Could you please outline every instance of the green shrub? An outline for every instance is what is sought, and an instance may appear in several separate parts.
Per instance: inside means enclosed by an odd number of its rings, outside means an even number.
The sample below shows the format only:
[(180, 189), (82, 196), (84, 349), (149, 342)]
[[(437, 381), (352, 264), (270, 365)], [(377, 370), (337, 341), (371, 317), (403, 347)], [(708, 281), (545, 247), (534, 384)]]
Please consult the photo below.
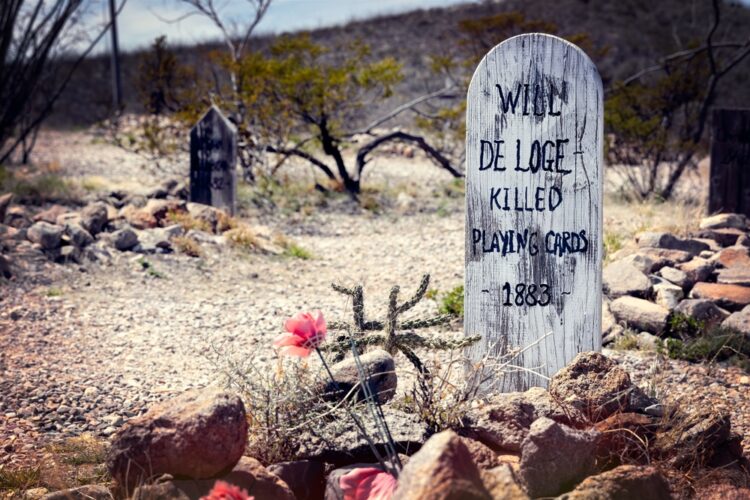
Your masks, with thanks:
[(666, 340), (666, 352), (671, 359), (680, 359), (692, 362), (703, 362), (726, 361), (741, 366), (747, 370), (750, 366), (750, 343), (743, 333), (730, 329), (718, 327), (702, 333), (693, 338), (683, 340), (672, 338)]
[(447, 314), (460, 317), (463, 317), (464, 311), (464, 289), (463, 285), (460, 285), (441, 295), (439, 304), (438, 305), (438, 309), (441, 314)]

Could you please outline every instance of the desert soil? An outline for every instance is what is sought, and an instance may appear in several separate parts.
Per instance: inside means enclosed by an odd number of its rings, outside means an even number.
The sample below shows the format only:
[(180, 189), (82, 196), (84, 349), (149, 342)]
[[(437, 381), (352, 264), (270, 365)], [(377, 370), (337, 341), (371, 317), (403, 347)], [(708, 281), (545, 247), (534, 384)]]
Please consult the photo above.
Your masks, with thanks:
[[(159, 277), (144, 271), (140, 254), (118, 253), (110, 265), (56, 266), (31, 280), (3, 287), (0, 305), (0, 465), (10, 466), (37, 460), (45, 444), (66, 436), (88, 433), (107, 438), (127, 419), (145, 411), (149, 404), (190, 388), (219, 382), (227, 359), (251, 359), (260, 366), (275, 362), (271, 342), (282, 330), (283, 320), (301, 310), (321, 309), (329, 320), (347, 320), (350, 316), (348, 300), (331, 289), (330, 283), (364, 284), (368, 316), (382, 315), (390, 286), (400, 284), (403, 297), (416, 288), (423, 273), (432, 274), (431, 288), (445, 291), (463, 283), (464, 245), (462, 198), (441, 195), (452, 179), (424, 160), (390, 156), (372, 162), (366, 182), (392, 194), (392, 203), (377, 212), (363, 210), (344, 198), (308, 214), (245, 210), (241, 216), (251, 224), (263, 224), (283, 234), (314, 255), (308, 260), (282, 256), (247, 253), (223, 246), (206, 245), (206, 255), (200, 259), (177, 254), (145, 256)], [(690, 405), (702, 401), (730, 412), (734, 429), (746, 436), (750, 430), (749, 376), (735, 367), (708, 367), (661, 359), (651, 354), (607, 351), (626, 365), (639, 385), (668, 399)], [(148, 169), (147, 160), (83, 133), (53, 133), (40, 137), (39, 160), (54, 165), (58, 173), (80, 181), (85, 180), (101, 189), (116, 187), (137, 190), (155, 186), (161, 175)], [(606, 227), (626, 239), (643, 226), (687, 227), (699, 207), (636, 206), (610, 201), (605, 207)], [(413, 317), (435, 315), (437, 303), (427, 299), (409, 314)], [(310, 176), (308, 168), (289, 171), (292, 176)], [(460, 331), (442, 330), (433, 334), (460, 335)]]

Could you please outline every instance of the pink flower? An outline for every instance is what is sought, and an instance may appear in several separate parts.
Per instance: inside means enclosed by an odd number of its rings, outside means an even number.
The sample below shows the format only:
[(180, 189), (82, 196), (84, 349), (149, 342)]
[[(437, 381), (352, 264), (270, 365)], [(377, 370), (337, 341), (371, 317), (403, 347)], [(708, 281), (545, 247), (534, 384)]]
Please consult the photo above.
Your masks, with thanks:
[(223, 481), (217, 481), (208, 495), (201, 497), (201, 500), (254, 500), (254, 498), (248, 495), (247, 491), (236, 486)]
[(397, 479), (390, 474), (374, 467), (367, 468), (356, 468), (341, 477), (339, 481), (339, 485), (344, 495), (344, 500), (390, 500), (392, 497), (397, 486)]
[(326, 325), (325, 320), (321, 312), (317, 310), (317, 318), (315, 318), (309, 313), (299, 313), (295, 316), (286, 320), (284, 327), (287, 332), (277, 337), (273, 343), (274, 347), (281, 347), (281, 354), (294, 356), (307, 357), (313, 349), (317, 348), (324, 340), (326, 335)]

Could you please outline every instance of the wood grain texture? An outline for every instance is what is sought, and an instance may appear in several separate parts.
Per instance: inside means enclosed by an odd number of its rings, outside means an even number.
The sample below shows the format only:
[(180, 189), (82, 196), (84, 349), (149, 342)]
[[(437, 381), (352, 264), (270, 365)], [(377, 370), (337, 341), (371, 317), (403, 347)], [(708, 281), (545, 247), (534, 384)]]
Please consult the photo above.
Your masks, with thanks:
[(191, 130), (190, 137), (190, 201), (220, 208), (234, 215), (236, 208), (236, 174), (237, 134), (235, 126), (225, 117), (217, 107), (212, 106)]
[(712, 213), (725, 212), (740, 213), (750, 216), (750, 110), (742, 109), (716, 109), (713, 113), (713, 129), (711, 145), (711, 157), (708, 212)]
[[(493, 382), (491, 389), (507, 392), (547, 385), (547, 380), (581, 351), (601, 350), (602, 176), (603, 96), (601, 80), (593, 63), (579, 48), (559, 38), (543, 34), (525, 34), (506, 40), (488, 53), (476, 69), (469, 88), (467, 106), (467, 131), (465, 335), (482, 335), (482, 341), (467, 349), (471, 359), (480, 360), (490, 349), (495, 354), (503, 354), (532, 345), (548, 333), (552, 334), (516, 358), (513, 364), (522, 368)], [(549, 285), (549, 305), (504, 305), (504, 284)], [(508, 252), (494, 251), (490, 238), (477, 245), (477, 228), (486, 235), (516, 233), (536, 235), (537, 253), (528, 241), (524, 251)], [(588, 241), (584, 251), (547, 253), (549, 232), (564, 238), (564, 233), (577, 233), (577, 242), (569, 240), (570, 248), (584, 249), (580, 234)], [(535, 141), (556, 143), (536, 150), (547, 154), (545, 160), (556, 159), (535, 173), (518, 171), (539, 159), (530, 152)], [(488, 169), (488, 147), (480, 141), (502, 141), (502, 157)], [(511, 88), (515, 97), (520, 84), (522, 92), (514, 114), (508, 93)], [(493, 189), (503, 189), (503, 194), (492, 200)], [(509, 188), (509, 202), (505, 203), (505, 188)], [(534, 109), (534, 90), (539, 86), (536, 102)], [(521, 202), (514, 201), (517, 187)], [(539, 192), (543, 193), (541, 205), (537, 199)], [(563, 141), (558, 152), (556, 140)], [(524, 95), (527, 84), (531, 95)], [(554, 250), (557, 236), (552, 236)], [(543, 378), (527, 370), (539, 372)]]

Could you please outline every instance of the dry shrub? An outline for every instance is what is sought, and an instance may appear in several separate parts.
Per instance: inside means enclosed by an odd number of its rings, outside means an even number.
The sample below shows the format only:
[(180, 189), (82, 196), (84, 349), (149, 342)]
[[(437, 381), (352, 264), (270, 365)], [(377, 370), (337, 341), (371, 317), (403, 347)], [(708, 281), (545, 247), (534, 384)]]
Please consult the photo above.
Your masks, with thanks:
[(171, 241), (173, 246), (181, 253), (187, 255), (191, 257), (203, 257), (203, 251), (200, 245), (197, 241), (192, 238), (185, 236), (174, 237)]
[(211, 225), (208, 221), (196, 218), (189, 213), (185, 212), (170, 210), (167, 214), (167, 220), (174, 224), (179, 224), (185, 231), (194, 230), (198, 230), (210, 233), (213, 232)]
[(224, 235), (229, 243), (234, 247), (246, 251), (255, 251), (261, 248), (260, 242), (256, 234), (248, 225), (241, 224), (236, 227), (225, 232)]
[(216, 227), (216, 232), (220, 234), (232, 229), (234, 229), (238, 227), (240, 223), (236, 218), (231, 216), (223, 211), (218, 212), (218, 217)]

